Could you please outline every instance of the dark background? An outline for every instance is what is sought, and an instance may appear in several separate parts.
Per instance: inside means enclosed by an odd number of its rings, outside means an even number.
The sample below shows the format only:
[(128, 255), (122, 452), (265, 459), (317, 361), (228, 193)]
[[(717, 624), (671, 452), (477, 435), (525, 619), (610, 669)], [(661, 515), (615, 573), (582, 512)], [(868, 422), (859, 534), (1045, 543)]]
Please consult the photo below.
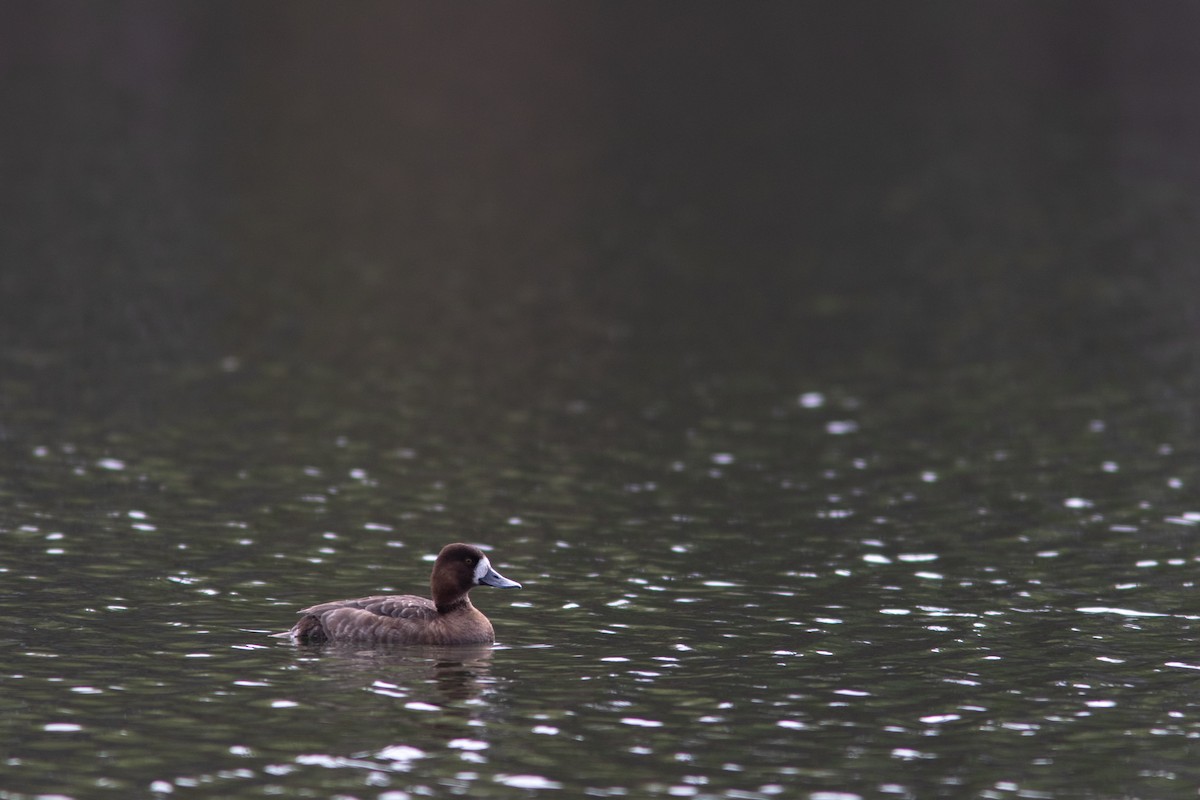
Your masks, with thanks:
[(640, 378), (695, 358), (802, 372), (876, 360), (896, 373), (973, 364), (1040, 374), (1099, 369), (1113, 349), (1132, 348), (1175, 374), (1194, 358), (1198, 106), (1194, 5), (1090, 3), (1008, 4), (407, 4), (205, 3), (5, 4), (0, 10), (0, 96), (3, 100), (0, 283), (3, 373), (42, 401), (68, 405), (120, 370), (122, 394), (164, 400), (140, 376), (193, 367), (297, 359), (338, 369), (401, 371), (432, 360), (475, 375), (489, 391), (562, 373), (586, 385), (590, 370), (633, 359)]

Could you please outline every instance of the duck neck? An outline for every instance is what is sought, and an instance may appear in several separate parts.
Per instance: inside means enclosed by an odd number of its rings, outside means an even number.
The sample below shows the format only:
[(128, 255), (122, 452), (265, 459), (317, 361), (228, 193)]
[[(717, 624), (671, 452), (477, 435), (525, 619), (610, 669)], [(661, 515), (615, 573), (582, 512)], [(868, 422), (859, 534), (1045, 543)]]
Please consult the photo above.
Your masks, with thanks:
[(434, 601), (437, 610), (441, 615), (472, 608), (468, 595), (464, 593), (460, 595), (448, 598), (440, 597), (435, 597)]

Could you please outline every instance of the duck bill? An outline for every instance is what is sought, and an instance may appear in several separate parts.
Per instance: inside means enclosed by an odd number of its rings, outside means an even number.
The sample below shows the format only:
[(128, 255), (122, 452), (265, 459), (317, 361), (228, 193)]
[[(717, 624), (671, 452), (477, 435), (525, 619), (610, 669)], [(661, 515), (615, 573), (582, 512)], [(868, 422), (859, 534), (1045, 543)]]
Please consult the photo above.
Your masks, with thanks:
[(522, 584), (506, 578), (489, 566), (486, 571), (479, 579), (479, 583), (499, 588), (522, 588)]

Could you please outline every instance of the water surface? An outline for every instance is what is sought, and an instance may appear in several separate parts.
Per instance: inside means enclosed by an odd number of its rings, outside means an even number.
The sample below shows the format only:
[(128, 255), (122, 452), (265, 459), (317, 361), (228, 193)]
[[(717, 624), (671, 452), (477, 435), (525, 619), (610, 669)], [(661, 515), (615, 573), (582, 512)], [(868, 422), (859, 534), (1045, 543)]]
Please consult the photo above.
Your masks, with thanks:
[[(1190, 796), (1197, 707), (1196, 500), (1194, 160), (1175, 133), (1200, 119), (1176, 65), (1196, 60), (1178, 41), (1186, 11), (1018, 5), (1001, 21), (984, 9), (819, 10), (706, 6), (687, 18), (662, 10), (365, 6), (337, 16), (291, 5), (166, 7), (117, 4), (58, 16), (50, 6), (6, 11), (3, 94), (23, 122), (0, 133), (13, 172), (3, 186), (0, 288), (0, 640), (0, 797), (664, 797), (743, 798)], [(454, 540), (477, 541), (523, 590), (474, 592), (499, 634), (496, 648), (302, 647), (272, 638), (308, 603), (379, 592), (425, 592), (432, 555)]]

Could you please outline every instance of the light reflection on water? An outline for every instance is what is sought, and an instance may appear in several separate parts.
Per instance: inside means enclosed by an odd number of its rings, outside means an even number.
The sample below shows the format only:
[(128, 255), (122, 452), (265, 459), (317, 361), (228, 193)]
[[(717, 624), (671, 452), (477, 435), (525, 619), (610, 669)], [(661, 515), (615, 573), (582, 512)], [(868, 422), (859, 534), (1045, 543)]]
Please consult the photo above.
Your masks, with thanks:
[[(785, 454), (771, 459), (769, 441), (788, 426), (714, 425), (679, 451), (613, 454), (583, 480), (536, 494), (493, 535), (497, 564), (528, 587), (518, 600), (481, 590), (475, 599), (495, 622), (502, 646), (485, 652), (431, 654), (285, 646), (262, 636), (290, 625), (296, 608), (314, 599), (379, 590), (421, 591), (429, 554), (459, 531), (430, 504), (417, 507), (411, 520), (390, 521), (385, 510), (397, 479), (381, 468), (312, 467), (313, 458), (288, 452), (237, 481), (219, 521), (173, 503), (201, 500), (171, 474), (147, 468), (132, 445), (98, 470), (66, 461), (77, 492), (108, 511), (91, 524), (25, 500), (22, 523), (7, 531), (11, 665), (5, 672), (6, 730), (16, 742), (5, 768), (17, 778), (7, 795), (214, 791), (226, 795), (300, 794), (525, 796), (530, 792), (601, 796), (768, 797), (799, 791), (865, 796), (1049, 795), (1068, 773), (1119, 787), (1139, 762), (1183, 764), (1194, 732), (1192, 578), (1186, 537), (1196, 512), (1157, 477), (1174, 472), (1157, 453), (1125, 461), (1134, 484), (1104, 483), (1115, 473), (1056, 471), (1013, 454), (1002, 460), (922, 456), (903, 470), (886, 437), (867, 439), (810, 467)], [(495, 482), (481, 470), (457, 484), (463, 506), (485, 506)], [(1136, 786), (1172, 786), (1170, 779), (1141, 775)], [(98, 463), (82, 443), (70, 449), (85, 465)], [(1100, 441), (1082, 463), (1106, 463)], [(78, 767), (69, 778), (56, 768), (65, 757)], [(36, 619), (20, 612), (34, 598), (42, 612)], [(1105, 736), (1115, 729), (1136, 731), (1135, 740)], [(378, 487), (360, 478), (382, 473)]]
[[(734, 455), (759, 449), (744, 433), (741, 448), (725, 445), (697, 461), (695, 471), (669, 466), (651, 479), (591, 486), (592, 497), (542, 497), (492, 541), (498, 567), (526, 583), (519, 599), (477, 589), (476, 600), (497, 626), (498, 648), (439, 651), (298, 647), (265, 638), (290, 624), (296, 608), (318, 597), (382, 590), (421, 591), (432, 552), (450, 532), (426, 531), (418, 541), (376, 512), (348, 529), (324, 512), (271, 504), (242, 510), (235, 525), (189, 520), (153, 494), (110, 494), (138, 455), (121, 453), (124, 469), (104, 469), (90, 487), (114, 509), (90, 532), (44, 511), (7, 531), (10, 602), (23, 605), (37, 586), (42, 617), (30, 621), (11, 611), (4, 727), (14, 742), (5, 769), (18, 779), (5, 797), (91, 791), (177, 793), (202, 788), (235, 797), (308, 792), (394, 797), (435, 793), (510, 796), (526, 793), (766, 798), (797, 791), (899, 796), (1052, 792), (1063, 769), (1119, 777), (1141, 750), (1096, 737), (1113, 726), (1142, 731), (1167, 756), (1190, 740), (1193, 716), (1189, 557), (1179, 554), (1172, 533), (1188, 529), (1194, 510), (1175, 504), (1139, 512), (1140, 550), (1126, 549), (1128, 511), (1111, 500), (1052, 503), (1026, 526), (976, 512), (994, 489), (963, 503), (944, 491), (953, 470), (937, 464), (899, 480), (891, 470), (864, 467), (809, 479), (787, 464)], [(558, 517), (549, 509), (595, 507), (606, 533), (598, 536), (584, 514)], [(999, 462), (992, 486), (1026, 474), (1016, 458)], [(297, 469), (285, 486), (303, 498), (313, 470)], [(816, 492), (780, 487), (774, 476), (783, 470), (798, 484), (833, 487)], [(251, 485), (278, 492), (277, 469)], [(54, 770), (66, 753), (77, 767), (69, 779)], [(848, 516), (823, 515), (832, 493)], [(360, 486), (362, 474), (338, 470)]]

